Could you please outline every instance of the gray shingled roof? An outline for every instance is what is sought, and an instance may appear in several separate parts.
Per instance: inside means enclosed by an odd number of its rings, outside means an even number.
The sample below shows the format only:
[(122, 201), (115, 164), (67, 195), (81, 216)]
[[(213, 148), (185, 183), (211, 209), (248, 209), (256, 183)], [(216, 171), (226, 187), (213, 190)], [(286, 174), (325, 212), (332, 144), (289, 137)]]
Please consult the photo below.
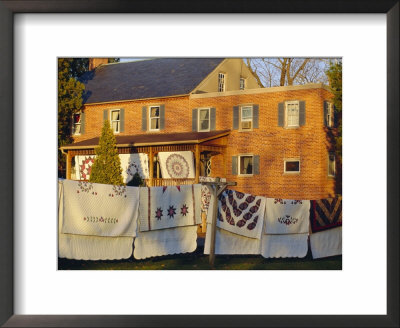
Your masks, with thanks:
[(84, 99), (85, 103), (94, 103), (149, 98), (154, 98), (187, 94), (191, 92), (210, 73), (223, 61), (223, 58), (163, 58), (131, 62), (126, 62), (99, 66), (95, 70), (84, 75), (81, 79), (86, 85)]

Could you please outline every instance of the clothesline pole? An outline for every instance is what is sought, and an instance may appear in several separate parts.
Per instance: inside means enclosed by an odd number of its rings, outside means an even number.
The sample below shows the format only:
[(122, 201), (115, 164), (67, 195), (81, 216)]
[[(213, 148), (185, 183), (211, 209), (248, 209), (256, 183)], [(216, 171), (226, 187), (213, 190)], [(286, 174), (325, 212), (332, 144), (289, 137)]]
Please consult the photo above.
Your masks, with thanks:
[(214, 187), (213, 190), (214, 199), (212, 211), (212, 218), (211, 233), (210, 250), (209, 259), (209, 263), (212, 268), (214, 267), (215, 253), (216, 230), (217, 219), (218, 205), (218, 198), (221, 193), (225, 190), (227, 186), (236, 186), (236, 182), (221, 182), (219, 177), (217, 177), (214, 182), (203, 182), (202, 184), (208, 185), (212, 185)]

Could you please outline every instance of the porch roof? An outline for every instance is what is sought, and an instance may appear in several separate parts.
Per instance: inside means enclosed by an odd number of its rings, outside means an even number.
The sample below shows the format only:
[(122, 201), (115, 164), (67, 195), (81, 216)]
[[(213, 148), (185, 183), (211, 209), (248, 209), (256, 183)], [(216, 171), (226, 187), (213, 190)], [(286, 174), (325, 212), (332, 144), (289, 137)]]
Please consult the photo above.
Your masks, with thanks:
[[(218, 130), (220, 131), (198, 132), (165, 133), (151, 133), (131, 135), (116, 135), (116, 141), (117, 147), (135, 147), (142, 146), (163, 145), (186, 144), (199, 144), (203, 142), (222, 137), (228, 135), (231, 130)], [(60, 148), (64, 150), (75, 149), (91, 149), (97, 147), (99, 142), (99, 137), (97, 137), (73, 143)]]

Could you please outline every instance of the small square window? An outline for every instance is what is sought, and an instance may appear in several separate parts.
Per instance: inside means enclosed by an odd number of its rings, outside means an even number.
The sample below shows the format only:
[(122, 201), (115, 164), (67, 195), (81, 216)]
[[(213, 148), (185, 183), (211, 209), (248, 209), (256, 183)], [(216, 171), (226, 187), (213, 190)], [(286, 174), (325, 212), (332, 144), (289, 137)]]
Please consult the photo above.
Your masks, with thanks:
[(242, 155), (244, 156), (239, 156), (239, 175), (249, 175), (253, 174), (253, 156), (251, 155)]
[(286, 102), (286, 126), (289, 127), (299, 127), (299, 102), (297, 101), (293, 101), (291, 102)]
[(114, 133), (119, 133), (120, 131), (120, 110), (111, 110), (110, 113), (110, 118), (111, 116), (110, 122), (112, 129)]
[(284, 172), (287, 173), (300, 173), (300, 160), (284, 160)]
[(225, 90), (225, 74), (223, 73), (219, 73), (218, 76), (218, 92), (224, 92)]
[(209, 108), (205, 108), (203, 109), (199, 109), (199, 118), (198, 123), (199, 121), (198, 131), (209, 131), (210, 129), (210, 110)]
[(253, 115), (253, 110), (252, 106), (242, 106), (241, 109), (241, 130), (250, 130), (252, 129)]
[(156, 131), (160, 129), (160, 107), (158, 106), (152, 106), (150, 107), (149, 116), (150, 126), (149, 130), (152, 131)]
[(332, 152), (331, 151), (328, 155), (328, 176), (333, 177), (335, 176), (336, 171), (335, 158), (335, 154)]
[(246, 81), (245, 78), (240, 78), (239, 87), (240, 90), (244, 90), (246, 86), (245, 87), (246, 82), (245, 84)]
[(73, 114), (73, 119), (72, 134), (75, 135), (80, 135), (81, 133), (81, 113), (77, 113)]

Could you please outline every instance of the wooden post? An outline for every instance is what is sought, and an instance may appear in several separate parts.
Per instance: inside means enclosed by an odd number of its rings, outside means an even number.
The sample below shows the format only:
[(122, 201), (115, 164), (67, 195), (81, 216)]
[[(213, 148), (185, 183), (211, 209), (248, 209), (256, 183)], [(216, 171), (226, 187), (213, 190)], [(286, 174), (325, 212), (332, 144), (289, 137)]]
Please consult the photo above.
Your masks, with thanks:
[(67, 155), (66, 158), (66, 179), (70, 180), (71, 178), (71, 164), (72, 158), (71, 153), (69, 150), (66, 155)]
[(152, 146), (150, 146), (149, 157), (149, 185), (152, 186), (153, 186), (153, 182), (154, 168), (154, 157), (153, 150)]
[(200, 169), (200, 148), (199, 144), (196, 144), (195, 147), (195, 159), (196, 163), (195, 174), (195, 183), (197, 184), (199, 183)]

